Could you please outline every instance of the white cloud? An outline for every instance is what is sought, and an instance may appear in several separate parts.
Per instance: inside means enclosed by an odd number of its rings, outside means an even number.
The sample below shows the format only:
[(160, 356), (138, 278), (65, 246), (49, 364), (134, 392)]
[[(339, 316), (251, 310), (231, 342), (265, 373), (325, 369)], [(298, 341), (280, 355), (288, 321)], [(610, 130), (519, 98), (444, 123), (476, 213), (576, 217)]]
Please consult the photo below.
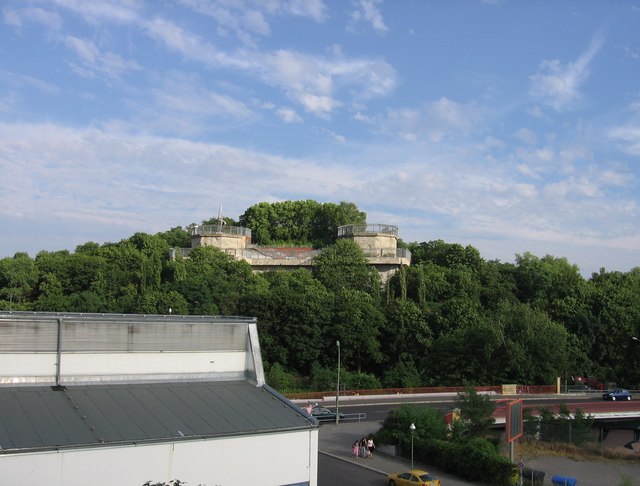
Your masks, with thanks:
[[(90, 24), (108, 21), (118, 23), (135, 23), (152, 39), (188, 60), (198, 62), (210, 69), (231, 69), (262, 81), (280, 90), (290, 99), (301, 105), (306, 111), (325, 118), (344, 104), (340, 99), (347, 95), (355, 101), (386, 96), (394, 90), (397, 82), (396, 73), (392, 66), (384, 60), (346, 57), (339, 51), (335, 51), (328, 57), (305, 54), (287, 49), (264, 51), (253, 49), (238, 49), (233, 52), (219, 48), (210, 41), (171, 20), (157, 16), (146, 19), (142, 12), (142, 4), (134, 1), (81, 2), (76, 0), (56, 0), (58, 4), (81, 16)], [(247, 0), (237, 3), (219, 1), (183, 0), (184, 4), (196, 11), (205, 13), (217, 19), (233, 20), (231, 25), (251, 35), (269, 35), (267, 16), (282, 15), (304, 16), (320, 22), (325, 18), (325, 5), (320, 1), (275, 0), (267, 2)], [(140, 67), (135, 61), (129, 60), (114, 52), (102, 51), (99, 44), (76, 35), (68, 35), (62, 40), (82, 61), (71, 65), (75, 72), (88, 78), (102, 73), (114, 78)]]
[(212, 44), (205, 41), (197, 35), (190, 33), (178, 25), (170, 21), (160, 18), (155, 18), (145, 23), (143, 27), (150, 37), (161, 42), (169, 49), (179, 53), (188, 59), (201, 62), (210, 67), (215, 67), (248, 68), (247, 63), (240, 61), (238, 57), (234, 56), (230, 56), (225, 53), (220, 51)]
[(39, 7), (29, 7), (31, 8), (15, 9), (7, 9), (3, 11), (3, 16), (4, 22), (8, 25), (19, 28), (22, 27), (25, 22), (35, 22), (45, 26), (53, 30), (59, 30), (62, 25), (62, 20), (59, 14)]
[(325, 3), (321, 0), (284, 0), (282, 3), (282, 8), (284, 11), (296, 16), (307, 17), (311, 18), (319, 22), (324, 21), (327, 17)]
[(303, 119), (292, 109), (288, 108), (278, 108), (275, 112), (281, 120), (287, 123), (302, 123)]
[(223, 114), (235, 118), (244, 118), (250, 115), (251, 111), (244, 102), (232, 98), (206, 89), (198, 82), (186, 76), (173, 76), (161, 89), (153, 90), (156, 106), (161, 107), (171, 113), (177, 113), (181, 112), (191, 115), (200, 115), (211, 116)]
[(382, 0), (356, 0), (355, 5), (356, 9), (352, 11), (351, 16), (352, 21), (357, 23), (362, 21), (367, 22), (376, 30), (380, 32), (385, 32), (388, 30), (378, 6), (382, 4)]
[(360, 122), (367, 124), (368, 124), (372, 123), (372, 119), (368, 116), (358, 111), (353, 115), (353, 119)]
[(640, 155), (640, 125), (636, 125), (628, 124), (630, 125), (621, 126), (613, 128), (608, 131), (608, 136), (614, 140), (622, 143), (625, 151), (630, 154), (636, 156)]
[(541, 177), (540, 170), (533, 166), (529, 164), (525, 163), (521, 163), (516, 166), (517, 171), (521, 174), (535, 179), (540, 179)]
[(216, 23), (216, 32), (223, 37), (233, 34), (247, 46), (255, 47), (257, 43), (255, 36), (265, 37), (271, 34), (270, 20), (274, 17), (281, 16), (290, 16), (308, 18), (318, 22), (325, 20), (326, 16), (326, 8), (322, 0), (247, 0), (230, 2), (225, 0), (179, 0), (182, 5), (198, 13), (212, 18)]
[(525, 128), (521, 128), (516, 132), (515, 136), (521, 141), (530, 145), (535, 145), (537, 142), (537, 136), (534, 132), (530, 130)]
[(555, 183), (549, 184), (545, 187), (545, 192), (551, 196), (564, 199), (571, 195), (576, 195), (589, 197), (591, 198), (602, 195), (599, 185), (596, 181), (592, 180), (585, 176), (580, 177), (572, 177)]
[(243, 15), (243, 23), (251, 32), (256, 33), (262, 35), (270, 35), (270, 27), (268, 23), (261, 12), (256, 10), (247, 10)]
[(7, 85), (15, 88), (27, 86), (35, 89), (40, 92), (52, 95), (59, 94), (59, 88), (50, 82), (22, 74), (14, 73), (0, 69), (0, 82), (4, 83)]
[(97, 2), (82, 0), (52, 0), (53, 4), (66, 8), (83, 17), (86, 22), (96, 25), (101, 23), (105, 20), (122, 24), (129, 24), (138, 20), (140, 11), (143, 5), (139, 0), (102, 0)]
[(604, 42), (601, 37), (595, 36), (587, 50), (575, 61), (564, 65), (558, 60), (546, 60), (541, 64), (539, 72), (531, 76), (531, 94), (556, 110), (560, 111), (576, 103), (581, 97), (580, 90), (589, 73), (589, 66), (601, 48)]
[(259, 54), (253, 56), (255, 68), (261, 72), (261, 76), (267, 83), (282, 88), (289, 97), (301, 104), (307, 111), (319, 115), (327, 115), (343, 104), (337, 98), (337, 91), (341, 88), (353, 88), (356, 99), (366, 99), (370, 97), (387, 95), (395, 86), (395, 70), (383, 61), (359, 59), (349, 60), (341, 59), (336, 60), (307, 55), (288, 50), (280, 50), (266, 55)]
[(446, 137), (454, 133), (459, 134), (468, 134), (479, 117), (478, 111), (474, 106), (465, 105), (444, 97), (425, 104), (419, 109), (405, 109), (391, 110), (385, 122), (399, 134), (404, 139), (410, 141), (425, 139), (435, 142), (440, 142)]
[(134, 61), (124, 59), (120, 56), (112, 52), (103, 52), (91, 41), (72, 36), (65, 36), (64, 43), (77, 54), (81, 61), (81, 65), (71, 64), (72, 68), (78, 73), (87, 77), (93, 77), (96, 72), (103, 73), (113, 78), (117, 78), (128, 71), (137, 70), (141, 67)]
[(201, 62), (212, 68), (234, 68), (249, 75), (258, 77), (268, 84), (282, 89), (289, 98), (301, 104), (306, 111), (322, 116), (328, 115), (343, 104), (337, 98), (337, 89), (352, 88), (355, 99), (365, 99), (387, 95), (396, 87), (396, 71), (387, 63), (380, 60), (333, 58), (320, 57), (283, 49), (270, 52), (250, 51), (237, 51), (232, 55), (219, 50), (212, 44), (186, 31), (181, 27), (167, 20), (157, 18), (146, 23), (146, 29), (150, 36), (166, 45), (169, 49), (178, 52), (189, 59)]

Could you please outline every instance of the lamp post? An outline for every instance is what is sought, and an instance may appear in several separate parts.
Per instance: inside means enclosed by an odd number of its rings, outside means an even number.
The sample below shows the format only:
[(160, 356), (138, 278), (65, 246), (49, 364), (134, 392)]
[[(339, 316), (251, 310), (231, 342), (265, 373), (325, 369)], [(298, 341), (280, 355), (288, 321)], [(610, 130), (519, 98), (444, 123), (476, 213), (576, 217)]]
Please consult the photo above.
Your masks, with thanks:
[(340, 383), (340, 341), (338, 340), (336, 341), (337, 351), (337, 376), (336, 399), (336, 413), (335, 422), (337, 426), (339, 423), (339, 405)]
[(631, 336), (633, 337), (631, 339), (635, 341), (640, 342), (640, 339), (635, 336)]
[(411, 433), (411, 467), (413, 470), (414, 466), (414, 433), (416, 429), (416, 426), (412, 423), (411, 423), (409, 428)]

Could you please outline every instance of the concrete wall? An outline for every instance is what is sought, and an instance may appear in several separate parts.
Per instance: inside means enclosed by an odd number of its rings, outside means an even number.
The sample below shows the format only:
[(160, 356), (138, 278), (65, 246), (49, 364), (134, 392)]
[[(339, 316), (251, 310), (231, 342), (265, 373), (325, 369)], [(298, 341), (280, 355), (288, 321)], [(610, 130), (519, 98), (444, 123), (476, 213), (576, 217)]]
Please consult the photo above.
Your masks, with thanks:
[(193, 236), (192, 239), (192, 249), (201, 246), (213, 246), (222, 250), (229, 249), (242, 249), (246, 247), (247, 243), (247, 237), (242, 235), (214, 234), (213, 235)]
[(359, 234), (357, 233), (350, 238), (361, 247), (366, 253), (366, 250), (378, 250), (383, 249), (388, 250), (392, 250), (394, 255), (397, 247), (397, 237), (392, 235), (371, 233), (363, 233)]
[(302, 483), (311, 486), (317, 486), (318, 429), (219, 439), (199, 439), (159, 444), (75, 449), (26, 454), (0, 454), (0, 483), (9, 485), (86, 486), (111, 486), (116, 485), (141, 486), (145, 481), (162, 482), (178, 479), (192, 485), (215, 486), (229, 486), (258, 484), (262, 486), (277, 486)]

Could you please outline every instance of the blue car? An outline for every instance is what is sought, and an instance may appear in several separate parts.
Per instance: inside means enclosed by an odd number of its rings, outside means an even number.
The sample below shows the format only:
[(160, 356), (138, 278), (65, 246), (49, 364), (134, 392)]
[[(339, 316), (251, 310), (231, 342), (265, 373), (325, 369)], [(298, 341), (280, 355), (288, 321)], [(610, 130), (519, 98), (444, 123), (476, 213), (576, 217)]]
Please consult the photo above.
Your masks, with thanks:
[(619, 400), (632, 400), (632, 395), (628, 390), (619, 388), (603, 393), (603, 400), (610, 400), (614, 401)]

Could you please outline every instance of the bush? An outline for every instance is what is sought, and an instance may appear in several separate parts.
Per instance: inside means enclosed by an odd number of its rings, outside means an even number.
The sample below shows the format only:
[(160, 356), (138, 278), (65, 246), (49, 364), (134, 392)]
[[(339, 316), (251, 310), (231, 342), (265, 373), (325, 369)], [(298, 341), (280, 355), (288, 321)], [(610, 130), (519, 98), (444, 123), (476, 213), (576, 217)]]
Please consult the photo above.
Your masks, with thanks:
[(451, 442), (447, 440), (447, 430), (441, 412), (429, 407), (420, 407), (413, 405), (404, 405), (389, 413), (376, 436), (376, 443), (398, 445), (403, 457), (411, 457), (411, 433), (408, 425), (414, 422), (416, 429), (413, 438), (414, 458), (421, 462), (428, 463), (462, 478), (473, 481), (482, 481), (495, 486), (512, 485), (517, 468), (506, 458), (500, 455), (495, 445), (485, 438), (476, 437), (466, 441)]
[(346, 389), (355, 390), (360, 390), (377, 389), (381, 388), (381, 384), (378, 378), (370, 373), (344, 371), (344, 375), (343, 382)]
[[(374, 389), (381, 388), (381, 384), (378, 378), (369, 373), (353, 372), (342, 369), (340, 379), (341, 385), (341, 389), (355, 390)], [(323, 391), (335, 390), (337, 375), (335, 369), (324, 368), (317, 364), (313, 364), (311, 371), (311, 389)]]
[(411, 404), (404, 404), (389, 413), (385, 419), (381, 428), (376, 435), (378, 443), (397, 445), (410, 444), (411, 438), (410, 424), (414, 424), (416, 428), (414, 435), (414, 440), (421, 437), (426, 438), (445, 440), (447, 435), (447, 430), (442, 413), (438, 410), (430, 407), (422, 406), (422, 407)]

